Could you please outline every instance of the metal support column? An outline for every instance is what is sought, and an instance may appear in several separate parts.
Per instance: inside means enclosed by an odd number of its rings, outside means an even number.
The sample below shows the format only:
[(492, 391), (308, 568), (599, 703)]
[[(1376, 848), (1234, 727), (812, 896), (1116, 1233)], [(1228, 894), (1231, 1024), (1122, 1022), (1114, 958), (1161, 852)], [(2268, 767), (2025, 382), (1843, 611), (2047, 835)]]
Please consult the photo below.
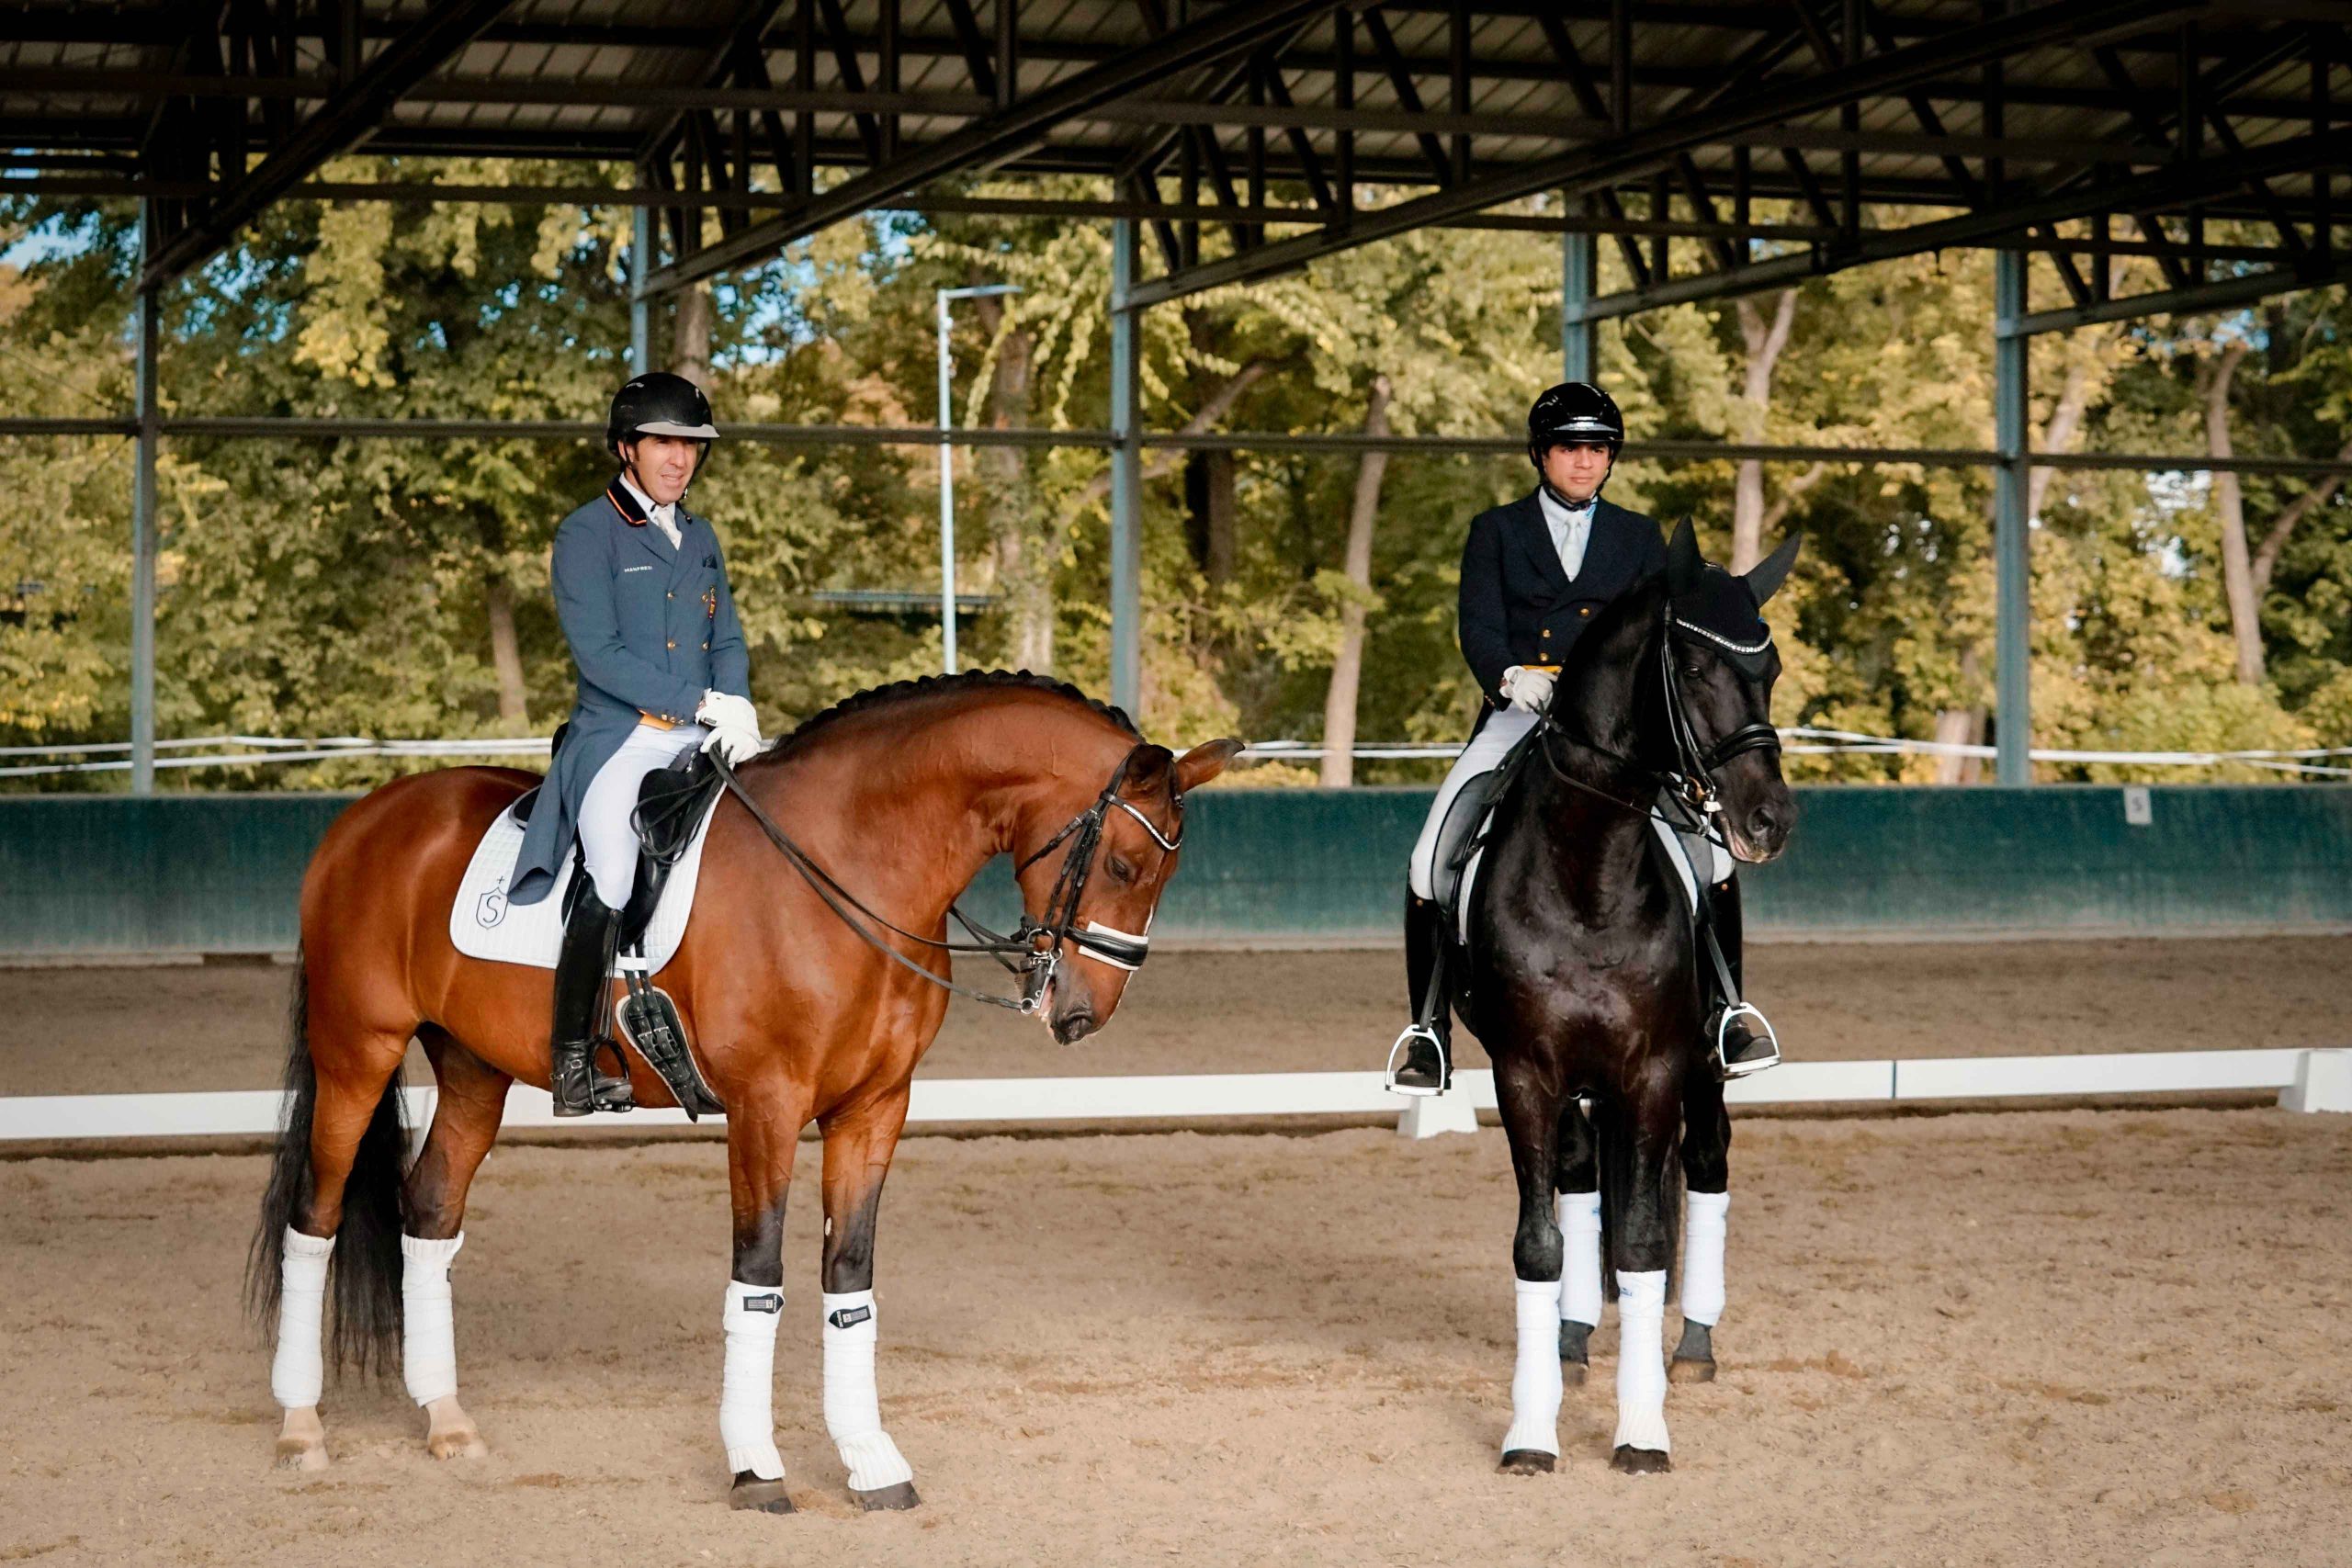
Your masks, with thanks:
[(643, 376), (652, 369), (650, 299), (642, 289), (652, 270), (653, 216), (649, 207), (638, 206), (633, 214), (629, 271), (631, 284), (629, 376)]
[(1112, 703), (1140, 719), (1140, 536), (1141, 468), (1138, 311), (1129, 302), (1138, 277), (1137, 226), (1134, 220), (1123, 218), (1112, 221), (1113, 260), (1109, 424), (1113, 438), (1110, 560), (1111, 649), (1110, 667)]
[[(153, 288), (141, 288), (135, 297), (135, 441), (132, 518), (130, 717), (131, 739), (131, 792), (140, 795), (153, 794), (155, 752), (155, 673), (159, 411), (157, 367), (160, 322), (159, 297)], [(144, 244), (153, 245), (153, 213), (149, 211)]]
[(1994, 375), (1996, 449), (1995, 556), (1996, 634), (1996, 783), (2005, 785), (2030, 784), (2030, 573), (2028, 444), (2028, 335), (2022, 331), (2027, 303), (2026, 252), (2003, 249), (1995, 253), (1996, 317)]
[(1595, 379), (1597, 354), (1597, 323), (1585, 315), (1585, 310), (1597, 289), (1597, 236), (1589, 232), (1566, 231), (1563, 236), (1563, 380), (1589, 382)]

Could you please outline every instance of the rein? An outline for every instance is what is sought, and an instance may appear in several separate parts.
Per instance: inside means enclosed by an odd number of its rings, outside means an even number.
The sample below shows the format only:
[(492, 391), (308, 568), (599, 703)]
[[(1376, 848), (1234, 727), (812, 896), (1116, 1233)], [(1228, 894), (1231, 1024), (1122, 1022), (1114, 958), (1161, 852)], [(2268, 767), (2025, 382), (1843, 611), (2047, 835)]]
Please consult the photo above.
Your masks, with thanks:
[[(1071, 840), (1042, 920), (1026, 914), (1012, 933), (998, 933), (973, 919), (952, 902), (948, 913), (977, 941), (967, 942), (942, 941), (907, 931), (868, 907), (796, 843), (742, 785), (726, 759), (713, 752), (712, 765), (763, 831), (839, 919), (869, 946), (928, 982), (969, 999), (1030, 1015), (1038, 1011), (1068, 944), (1104, 963), (1134, 972), (1148, 957), (1148, 934), (1123, 932), (1093, 921), (1076, 927), (1080, 899), (1089, 880), (1108, 813), (1114, 807), (1134, 818), (1165, 852), (1181, 848), (1182, 796), (1170, 791), (1180, 815), (1175, 837), (1169, 837), (1118, 792), (1135, 758), (1133, 749), (1122, 760), (1091, 807), (1075, 817), (1016, 867), (1016, 876), (1066, 840)], [(1017, 998), (981, 991), (940, 976), (875, 935), (857, 917), (907, 941), (946, 953), (985, 953), (1023, 982)], [(1039, 936), (1051, 939), (1044, 948), (1036, 944)]]

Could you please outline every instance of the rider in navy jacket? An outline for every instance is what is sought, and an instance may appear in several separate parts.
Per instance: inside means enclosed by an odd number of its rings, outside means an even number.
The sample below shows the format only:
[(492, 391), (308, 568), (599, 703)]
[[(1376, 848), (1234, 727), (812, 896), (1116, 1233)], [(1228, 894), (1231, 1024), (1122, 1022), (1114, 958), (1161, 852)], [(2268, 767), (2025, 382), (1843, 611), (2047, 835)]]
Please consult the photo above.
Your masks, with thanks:
[(1559, 665), (1592, 616), (1643, 578), (1665, 568), (1664, 541), (1653, 519), (1594, 497), (1580, 571), (1570, 581), (1544, 514), (1544, 496), (1541, 490), (1474, 518), (1462, 558), (1458, 607), (1460, 647), (1488, 703), (1479, 719), (1510, 705), (1502, 686), (1509, 669)]
[(571, 513), (558, 528), (550, 567), (558, 615), (578, 671), (577, 700), (525, 833), (509, 894), (514, 905), (536, 903), (549, 895), (577, 837), (587, 874), (571, 889), (556, 972), (551, 1078), (557, 1115), (630, 1108), (628, 1078), (604, 1076), (594, 1066), (622, 912), (634, 888), (639, 846), (631, 818), (643, 777), (699, 748), (740, 763), (762, 747), (749, 685), (748, 654), (715, 531), (683, 501), (718, 434), (706, 395), (683, 377), (656, 373), (633, 378), (614, 399), (606, 444), (624, 466), (604, 492)]

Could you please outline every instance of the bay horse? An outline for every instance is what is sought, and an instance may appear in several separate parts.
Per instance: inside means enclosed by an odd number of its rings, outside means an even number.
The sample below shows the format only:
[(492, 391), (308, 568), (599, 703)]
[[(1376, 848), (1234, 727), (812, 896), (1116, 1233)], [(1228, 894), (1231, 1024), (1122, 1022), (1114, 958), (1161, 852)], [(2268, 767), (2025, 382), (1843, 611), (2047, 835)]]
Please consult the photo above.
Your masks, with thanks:
[[(1186, 795), (1222, 771), (1241, 743), (1215, 739), (1179, 756), (1143, 740), (1126, 715), (1042, 676), (996, 671), (931, 678), (869, 690), (814, 717), (765, 755), (745, 761), (710, 821), (691, 920), (659, 983), (676, 1002), (706, 1077), (725, 1106), (734, 1246), (721, 1317), (726, 1345), (719, 1419), (735, 1506), (790, 1512), (771, 1413), (773, 1352), (783, 1303), (782, 1233), (796, 1144), (812, 1119), (822, 1132), (824, 1414), (857, 1501), (868, 1508), (915, 1506), (912, 1472), (881, 1425), (874, 1382), (874, 1245), (882, 1187), (908, 1111), (911, 1077), (945, 1013), (949, 907), (995, 853), (1012, 853), (1025, 908), (1046, 911), (1023, 929), (1043, 975), (1033, 998), (1056, 1039), (1070, 1044), (1108, 1023), (1146, 950), (1148, 925), (1178, 862)], [(408, 1392), (427, 1413), (427, 1450), (446, 1459), (487, 1451), (458, 1393), (447, 1268), (462, 1242), (469, 1184), (496, 1136), (511, 1083), (548, 1084), (552, 989), (547, 970), (460, 956), (447, 936), (451, 902), (482, 831), (539, 777), (518, 770), (465, 767), (404, 778), (371, 792), (335, 819), (304, 875), (288, 1086), (291, 1098), (251, 1257), (251, 1298), (277, 1328), (271, 1387), (285, 1413), (277, 1461), (305, 1470), (328, 1463), (320, 1416), (323, 1298), (334, 1297), (334, 1360), (384, 1369), (397, 1340)], [(439, 1089), (428, 1137), (405, 1171), (398, 1072), (411, 1037), (422, 1042)], [(786, 824), (816, 874), (792, 875), (760, 818)], [(628, 1057), (639, 1106), (676, 1104), (661, 1077)], [(817, 882), (829, 876), (867, 916), (842, 914)]]
[[(1603, 1261), (1612, 1271), (1621, 1325), (1612, 1467), (1631, 1474), (1671, 1469), (1664, 1412), (1663, 1310), (1679, 1209), (1668, 1179), (1679, 1154), (1697, 1237), (1703, 1218), (1710, 1256), (1684, 1261), (1686, 1334), (1679, 1365), (1705, 1377), (1714, 1365), (1694, 1280), (1702, 1271), (1719, 1310), (1729, 1129), (1721, 1085), (1704, 1056), (1702, 980), (1692, 911), (1652, 818), (1664, 784), (1690, 820), (1713, 822), (1736, 859), (1758, 863), (1782, 853), (1796, 819), (1768, 710), (1780, 660), (1758, 613), (1795, 560), (1796, 536), (1742, 579), (1702, 560), (1687, 519), (1671, 537), (1666, 567), (1605, 608), (1571, 650), (1525, 759), (1499, 795), (1469, 913), (1470, 948), (1453, 1003), (1489, 1053), (1520, 1199), (1515, 1239), (1517, 1359), (1501, 1469), (1521, 1474), (1554, 1469), (1566, 1362), (1582, 1382), (1588, 1332), (1600, 1318)], [(1736, 937), (1736, 891), (1713, 912), (1722, 936)]]

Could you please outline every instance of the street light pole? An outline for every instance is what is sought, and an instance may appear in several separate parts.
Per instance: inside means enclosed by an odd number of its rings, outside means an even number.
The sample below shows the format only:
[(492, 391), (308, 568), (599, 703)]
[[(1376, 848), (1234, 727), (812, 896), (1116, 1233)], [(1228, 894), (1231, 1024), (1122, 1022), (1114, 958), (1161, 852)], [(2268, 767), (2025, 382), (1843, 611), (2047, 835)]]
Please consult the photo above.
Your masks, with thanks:
[(937, 289), (936, 309), (942, 572), (941, 603), (943, 638), (943, 673), (955, 674), (958, 667), (956, 608), (956, 557), (952, 430), (953, 426), (950, 343), (950, 303), (953, 299), (1018, 293), (1018, 286), (999, 284)]

